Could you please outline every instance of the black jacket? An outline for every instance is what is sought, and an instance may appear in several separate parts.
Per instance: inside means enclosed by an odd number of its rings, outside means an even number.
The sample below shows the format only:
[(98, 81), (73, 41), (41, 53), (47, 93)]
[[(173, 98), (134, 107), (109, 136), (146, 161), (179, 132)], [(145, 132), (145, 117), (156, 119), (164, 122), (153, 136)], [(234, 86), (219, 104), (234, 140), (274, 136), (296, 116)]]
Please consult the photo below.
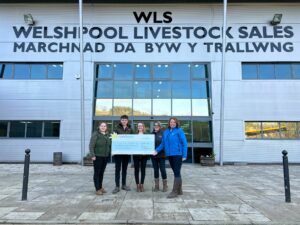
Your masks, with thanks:
[[(157, 132), (154, 131), (151, 133), (155, 135), (155, 149), (161, 144), (163, 137), (163, 131), (161, 130)], [(165, 151), (163, 150), (159, 152), (155, 157), (156, 158), (165, 158)]]
[(124, 129), (121, 123), (119, 123), (117, 127), (116, 125), (115, 132), (118, 134), (133, 134), (133, 131), (129, 123), (125, 129)]

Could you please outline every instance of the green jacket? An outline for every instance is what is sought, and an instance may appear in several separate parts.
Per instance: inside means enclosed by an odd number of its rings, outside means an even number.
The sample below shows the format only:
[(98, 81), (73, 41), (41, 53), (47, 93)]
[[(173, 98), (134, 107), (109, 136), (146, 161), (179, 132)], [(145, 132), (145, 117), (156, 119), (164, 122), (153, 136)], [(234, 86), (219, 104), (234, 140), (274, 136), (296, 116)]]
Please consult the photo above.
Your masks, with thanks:
[(104, 136), (101, 132), (95, 131), (92, 135), (89, 146), (91, 157), (98, 156), (104, 157), (108, 157), (111, 151), (111, 140), (108, 133), (107, 132)]
[(130, 125), (128, 123), (128, 125), (124, 131), (124, 129), (121, 123), (116, 126), (118, 127), (116, 127), (114, 132), (116, 132), (118, 134), (133, 134), (133, 131)]

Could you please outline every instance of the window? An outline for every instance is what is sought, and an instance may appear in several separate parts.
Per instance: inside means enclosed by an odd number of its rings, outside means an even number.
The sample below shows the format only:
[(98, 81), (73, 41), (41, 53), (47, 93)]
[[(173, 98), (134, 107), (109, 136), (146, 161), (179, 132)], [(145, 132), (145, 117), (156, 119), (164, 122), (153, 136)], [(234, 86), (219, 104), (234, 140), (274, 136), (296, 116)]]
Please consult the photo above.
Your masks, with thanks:
[(255, 121), (256, 122), (245, 122), (245, 138), (248, 139), (300, 139), (300, 122), (276, 122), (272, 121), (272, 122), (267, 121), (263, 122), (259, 122)]
[(35, 79), (39, 80), (50, 79), (62, 79), (63, 75), (63, 67), (62, 63), (0, 63), (0, 79)]
[(60, 127), (60, 122), (58, 121), (0, 121), (0, 137), (13, 138), (57, 138), (59, 137)]
[(242, 79), (246, 79), (244, 80), (251, 79), (300, 79), (300, 64), (298, 63), (242, 63)]

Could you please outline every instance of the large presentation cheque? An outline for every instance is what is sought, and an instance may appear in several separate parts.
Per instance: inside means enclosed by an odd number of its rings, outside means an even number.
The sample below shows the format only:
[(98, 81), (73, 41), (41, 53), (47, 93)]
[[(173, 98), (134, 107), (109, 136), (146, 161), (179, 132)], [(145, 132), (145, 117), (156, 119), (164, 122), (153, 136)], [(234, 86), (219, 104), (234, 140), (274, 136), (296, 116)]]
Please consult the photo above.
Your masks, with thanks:
[(152, 155), (155, 149), (154, 140), (154, 135), (152, 134), (139, 135), (137, 134), (131, 134), (127, 135), (116, 135), (112, 137), (112, 155), (123, 154), (127, 154), (131, 155), (138, 154), (148, 155)]

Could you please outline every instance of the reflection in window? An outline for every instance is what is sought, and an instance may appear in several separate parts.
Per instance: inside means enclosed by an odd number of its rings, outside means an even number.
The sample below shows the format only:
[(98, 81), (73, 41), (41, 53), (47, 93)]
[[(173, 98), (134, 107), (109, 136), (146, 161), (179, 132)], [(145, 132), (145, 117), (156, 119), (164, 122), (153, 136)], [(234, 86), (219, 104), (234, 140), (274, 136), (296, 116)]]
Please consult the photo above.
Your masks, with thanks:
[(172, 79), (175, 80), (190, 80), (190, 64), (173, 64), (172, 67)]
[(0, 121), (0, 137), (7, 137), (8, 122), (4, 121)]
[(153, 116), (171, 116), (171, 100), (169, 99), (153, 99)]
[(102, 81), (102, 80), (97, 82), (96, 91), (96, 98), (113, 98), (113, 85), (112, 81)]
[(262, 138), (261, 133), (261, 122), (245, 122), (245, 134), (247, 139), (258, 139)]
[(116, 116), (120, 116), (125, 114), (129, 116), (133, 115), (132, 114), (132, 99), (114, 99), (113, 102), (113, 115)]
[(297, 129), (297, 123), (295, 122), (281, 122), (280, 124), (280, 128), (281, 138), (293, 139), (298, 138)]
[(11, 64), (0, 64), (0, 79), (3, 78), (5, 79), (12, 78), (13, 70), (13, 65)]
[(196, 142), (211, 142), (211, 126), (209, 121), (193, 121), (193, 141)]
[(113, 69), (112, 65), (108, 64), (103, 64), (105, 65), (97, 65), (96, 71), (97, 69), (96, 77), (102, 79), (110, 79), (112, 77), (112, 73)]
[(191, 116), (191, 99), (173, 99), (172, 102), (172, 115), (177, 116)]
[(191, 93), (190, 82), (178, 81), (173, 81), (172, 84), (172, 97), (175, 98), (189, 98), (191, 97)]
[(132, 82), (130, 81), (115, 81), (114, 86), (114, 98), (132, 98)]
[(166, 79), (170, 79), (170, 74), (171, 76), (170, 70), (170, 66), (167, 64), (159, 64), (157, 65), (153, 65), (153, 77), (155, 80)]
[(26, 122), (20, 121), (12, 121), (10, 124), (10, 131), (9, 136), (12, 137), (20, 137), (24, 138), (25, 136), (25, 128)]
[(274, 64), (260, 64), (259, 67), (259, 78), (262, 79), (273, 79), (275, 78), (274, 69)]
[(292, 66), (293, 70), (293, 78), (298, 79), (300, 79), (300, 63), (296, 63), (298, 64), (293, 64), (293, 68)]
[(112, 99), (96, 99), (95, 112), (95, 116), (111, 116), (112, 114)]
[(151, 116), (151, 99), (133, 99), (133, 115), (136, 116)]
[(277, 122), (262, 122), (262, 132), (263, 138), (280, 138), (279, 127), (279, 123)]
[(275, 64), (275, 73), (276, 79), (291, 79), (292, 75), (291, 66), (290, 64)]
[(190, 121), (182, 120), (178, 122), (180, 122), (180, 128), (182, 128), (184, 132), (188, 142), (191, 142), (192, 140), (192, 136), (191, 123)]
[(151, 69), (150, 65), (144, 64), (136, 64), (135, 67), (135, 79), (150, 79), (151, 77), (151, 72), (150, 67)]
[(55, 138), (58, 138), (60, 134), (60, 122), (58, 121), (45, 121), (44, 124), (44, 137), (53, 138), (51, 137)]
[(205, 99), (209, 97), (209, 92), (208, 81), (199, 81), (195, 80), (197, 81), (193, 81), (192, 86), (192, 98), (200, 98)]
[(242, 65), (242, 78), (245, 79), (257, 79), (258, 75), (257, 77), (257, 64), (244, 64), (246, 65)]
[(134, 98), (138, 98), (143, 99), (151, 98), (151, 94), (152, 90), (151, 86), (151, 82), (147, 82), (135, 81), (134, 84)]
[(153, 98), (163, 98), (168, 99), (166, 98), (171, 98), (171, 83), (168, 81), (156, 81), (158, 82), (153, 82)]
[(209, 100), (207, 99), (192, 99), (192, 116), (209, 116)]
[(46, 65), (32, 64), (31, 67), (31, 79), (46, 79), (46, 74), (47, 70)]
[(63, 75), (63, 68), (62, 64), (49, 64), (48, 67), (48, 79), (62, 79)]
[(17, 79), (30, 79), (30, 68), (29, 64), (15, 64), (15, 69), (14, 73), (15, 71), (14, 78)]
[(132, 80), (133, 76), (133, 65), (131, 64), (114, 64), (114, 68), (115, 70), (114, 75), (114, 79), (117, 80)]
[(193, 80), (194, 79), (203, 79), (208, 78), (208, 76), (207, 65), (203, 64), (195, 64), (191, 66), (191, 71)]
[(33, 138), (41, 138), (42, 136), (42, 122), (40, 121), (30, 121), (32, 122), (27, 122), (27, 128), (26, 137)]

